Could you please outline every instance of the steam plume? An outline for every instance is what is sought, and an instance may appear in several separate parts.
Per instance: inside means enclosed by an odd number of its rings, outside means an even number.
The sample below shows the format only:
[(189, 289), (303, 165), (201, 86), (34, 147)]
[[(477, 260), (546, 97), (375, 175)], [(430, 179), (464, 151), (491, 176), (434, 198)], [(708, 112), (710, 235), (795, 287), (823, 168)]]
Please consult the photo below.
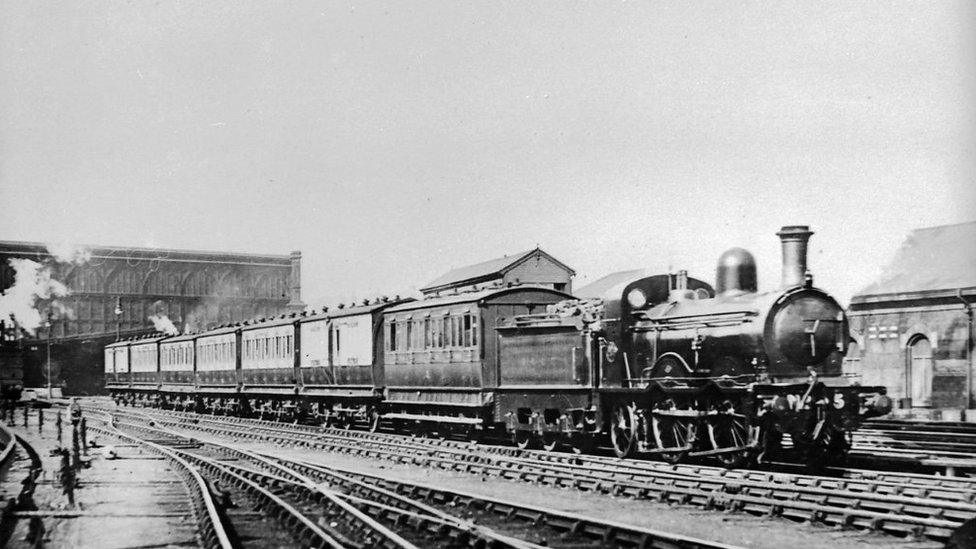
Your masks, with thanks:
[(14, 315), (19, 325), (30, 334), (34, 335), (37, 328), (42, 322), (41, 314), (36, 307), (38, 300), (51, 300), (50, 309), (55, 317), (59, 318), (63, 315), (70, 316), (70, 310), (56, 299), (68, 295), (68, 290), (66, 286), (52, 277), (50, 268), (32, 260), (15, 258), (7, 260), (15, 272), (14, 284), (0, 295), (0, 318), (6, 319)]
[(57, 262), (62, 263), (70, 263), (80, 265), (88, 262), (91, 258), (91, 251), (87, 248), (83, 246), (72, 244), (63, 240), (62, 242), (45, 244), (47, 249)]
[(178, 335), (179, 331), (172, 321), (165, 315), (159, 315), (155, 314), (148, 317), (148, 318), (153, 324), (156, 330), (167, 335)]

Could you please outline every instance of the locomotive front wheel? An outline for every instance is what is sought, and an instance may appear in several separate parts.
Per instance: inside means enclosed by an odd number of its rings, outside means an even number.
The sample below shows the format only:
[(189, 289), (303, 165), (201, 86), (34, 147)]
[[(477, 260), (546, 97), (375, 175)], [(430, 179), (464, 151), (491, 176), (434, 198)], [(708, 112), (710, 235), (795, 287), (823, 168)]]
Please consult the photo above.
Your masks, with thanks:
[(636, 426), (637, 426), (635, 405), (629, 405), (615, 407), (611, 416), (611, 430), (610, 428), (611, 441), (615, 455), (619, 458), (631, 457), (634, 453), (636, 445)]

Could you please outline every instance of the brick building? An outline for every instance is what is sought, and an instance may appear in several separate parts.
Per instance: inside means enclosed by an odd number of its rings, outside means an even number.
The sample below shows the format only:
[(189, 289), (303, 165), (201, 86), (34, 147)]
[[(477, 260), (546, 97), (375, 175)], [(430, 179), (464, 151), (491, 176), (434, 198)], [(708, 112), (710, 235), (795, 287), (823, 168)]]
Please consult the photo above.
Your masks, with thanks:
[(899, 405), (898, 414), (940, 419), (958, 419), (960, 410), (970, 409), (969, 420), (976, 421), (973, 360), (973, 307), (976, 295), (976, 221), (914, 230), (908, 237), (885, 270), (882, 276), (852, 298), (849, 313), (854, 342), (847, 358), (847, 369), (863, 372), (865, 384), (881, 384), (889, 387), (889, 394)]
[(222, 323), (304, 309), (301, 299), (300, 252), (283, 255), (241, 254), (160, 249), (92, 246), (68, 260), (54, 254), (42, 243), (0, 241), (0, 293), (15, 285), (16, 273), (11, 259), (28, 259), (41, 265), (47, 276), (67, 286), (68, 294), (53, 302), (41, 300), (34, 305), (43, 322), (25, 344), (34, 351), (26, 358), (25, 383), (29, 386), (46, 384), (46, 349), (49, 339), (52, 346), (52, 383), (65, 382), (67, 392), (97, 392), (102, 370), (101, 346), (117, 338), (154, 331), (154, 324), (150, 317), (166, 317), (180, 330), (203, 330)]
[(452, 270), (425, 285), (420, 291), (426, 296), (431, 296), (446, 292), (466, 291), (492, 285), (529, 284), (548, 286), (567, 293), (572, 293), (572, 279), (576, 272), (537, 247), (536, 249), (499, 258)]

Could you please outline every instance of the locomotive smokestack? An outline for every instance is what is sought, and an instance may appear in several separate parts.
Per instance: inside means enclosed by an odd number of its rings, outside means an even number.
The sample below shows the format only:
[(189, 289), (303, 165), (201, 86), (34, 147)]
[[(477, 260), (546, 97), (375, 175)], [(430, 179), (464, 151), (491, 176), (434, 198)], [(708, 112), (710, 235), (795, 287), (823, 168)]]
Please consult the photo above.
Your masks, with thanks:
[(807, 226), (785, 226), (776, 234), (780, 237), (782, 244), (782, 287), (790, 287), (803, 285), (807, 268), (807, 246), (809, 238), (814, 234)]

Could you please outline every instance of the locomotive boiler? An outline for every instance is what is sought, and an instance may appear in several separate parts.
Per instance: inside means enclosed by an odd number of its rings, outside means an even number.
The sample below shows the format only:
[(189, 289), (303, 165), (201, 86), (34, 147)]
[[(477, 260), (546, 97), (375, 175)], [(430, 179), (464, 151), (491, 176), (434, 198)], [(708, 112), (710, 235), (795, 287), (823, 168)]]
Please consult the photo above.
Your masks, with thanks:
[[(777, 289), (758, 293), (755, 261), (749, 252), (736, 247), (720, 257), (714, 288), (684, 272), (625, 280), (607, 289), (599, 299), (562, 304), (561, 313), (520, 317), (500, 332), (504, 347), (533, 348), (520, 338), (550, 338), (557, 326), (578, 330), (587, 359), (592, 362), (595, 422), (572, 424), (563, 430), (571, 437), (608, 435), (615, 453), (622, 458), (637, 453), (655, 454), (672, 463), (690, 456), (713, 456), (727, 466), (737, 466), (755, 458), (768, 459), (781, 452), (785, 434), (794, 456), (814, 466), (847, 453), (850, 433), (863, 419), (889, 412), (890, 404), (882, 387), (859, 387), (842, 375), (841, 366), (849, 339), (847, 318), (841, 306), (829, 294), (815, 287), (806, 267), (806, 245), (812, 233), (806, 226), (788, 226), (779, 232), (783, 248), (783, 281)], [(539, 409), (535, 414), (564, 415), (559, 410)], [(542, 352), (554, 357), (561, 352), (547, 347)], [(542, 356), (522, 362), (544, 361)]]

